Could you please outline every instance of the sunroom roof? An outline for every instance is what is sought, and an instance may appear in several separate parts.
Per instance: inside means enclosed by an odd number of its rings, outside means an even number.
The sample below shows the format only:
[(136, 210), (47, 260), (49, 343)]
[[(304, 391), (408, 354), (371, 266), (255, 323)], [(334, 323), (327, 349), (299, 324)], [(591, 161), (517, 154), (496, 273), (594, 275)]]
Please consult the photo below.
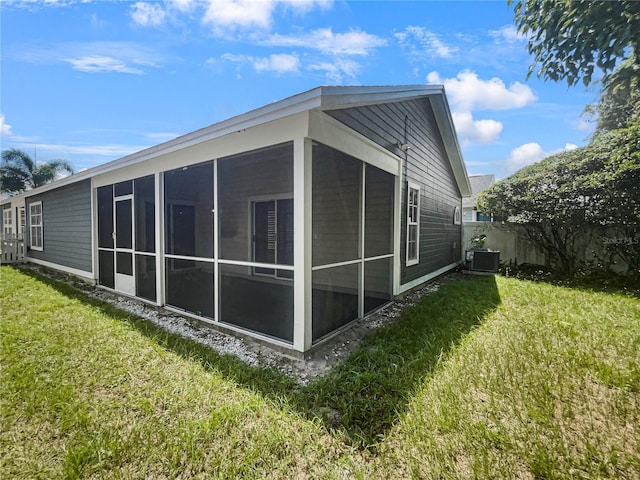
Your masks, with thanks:
[(133, 164), (189, 146), (217, 138), (235, 132), (308, 110), (328, 110), (395, 102), (428, 97), (431, 103), (449, 161), (461, 194), (466, 197), (472, 193), (443, 85), (394, 85), (392, 86), (321, 86), (230, 118), (176, 138), (81, 172), (19, 195), (28, 196), (86, 179), (102, 173)]

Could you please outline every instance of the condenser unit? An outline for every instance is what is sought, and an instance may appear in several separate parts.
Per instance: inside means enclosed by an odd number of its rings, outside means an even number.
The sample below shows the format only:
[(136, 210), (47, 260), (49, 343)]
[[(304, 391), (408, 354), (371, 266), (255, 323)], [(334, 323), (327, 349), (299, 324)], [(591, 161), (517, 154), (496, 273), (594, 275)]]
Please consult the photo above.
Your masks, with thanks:
[(471, 260), (471, 271), (492, 272), (498, 272), (500, 257), (500, 251), (478, 250), (474, 250)]

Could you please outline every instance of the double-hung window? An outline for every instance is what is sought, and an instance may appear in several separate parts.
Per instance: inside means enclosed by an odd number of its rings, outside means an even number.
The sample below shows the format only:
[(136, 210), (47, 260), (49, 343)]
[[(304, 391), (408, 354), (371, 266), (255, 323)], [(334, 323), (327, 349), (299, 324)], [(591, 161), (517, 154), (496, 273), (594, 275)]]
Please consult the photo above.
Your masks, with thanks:
[(10, 209), (4, 209), (3, 212), (3, 231), (5, 238), (9, 238), (11, 236), (12, 232), (12, 210)]
[(34, 250), (43, 250), (43, 229), (42, 218), (43, 214), (42, 207), (42, 202), (34, 202), (29, 205), (30, 234), (30, 247)]
[(419, 263), (419, 241), (420, 203), (420, 188), (417, 184), (408, 183), (407, 194), (407, 227), (406, 250), (406, 265), (411, 266)]

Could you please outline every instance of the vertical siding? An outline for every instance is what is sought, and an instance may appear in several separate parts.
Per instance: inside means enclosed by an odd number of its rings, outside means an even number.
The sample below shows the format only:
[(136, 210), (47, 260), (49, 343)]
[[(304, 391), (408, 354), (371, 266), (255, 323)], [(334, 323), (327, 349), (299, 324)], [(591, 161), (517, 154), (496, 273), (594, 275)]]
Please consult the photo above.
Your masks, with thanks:
[[(403, 176), (401, 231), (401, 284), (420, 278), (450, 264), (461, 260), (461, 226), (452, 224), (455, 207), (461, 207), (461, 196), (446, 155), (429, 100), (420, 99), (410, 101), (351, 108), (328, 112), (331, 116), (396, 154), (406, 158)], [(406, 184), (407, 180), (420, 185), (420, 263), (406, 268)], [(406, 143), (411, 147), (406, 154), (396, 146), (398, 142)]]
[(89, 179), (52, 190), (26, 198), (26, 211), (29, 216), (29, 205), (34, 202), (41, 201), (43, 213), (43, 251), (29, 250), (30, 257), (89, 272), (92, 271), (91, 232), (91, 183)]

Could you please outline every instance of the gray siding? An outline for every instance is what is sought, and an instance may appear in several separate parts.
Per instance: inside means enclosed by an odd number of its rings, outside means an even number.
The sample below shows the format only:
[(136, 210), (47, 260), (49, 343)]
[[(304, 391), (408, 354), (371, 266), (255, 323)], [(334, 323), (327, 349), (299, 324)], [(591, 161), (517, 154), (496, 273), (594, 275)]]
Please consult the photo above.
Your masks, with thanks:
[[(461, 207), (461, 196), (446, 155), (429, 100), (420, 99), (410, 101), (344, 109), (328, 112), (331, 116), (396, 154), (406, 158), (402, 181), (401, 254), (401, 284), (420, 278), (450, 264), (461, 260), (461, 226), (453, 224), (455, 206)], [(406, 267), (406, 184), (408, 180), (421, 186), (420, 211), (420, 243), (419, 264)], [(406, 143), (411, 147), (406, 154), (397, 147), (397, 142)]]
[(30, 257), (85, 271), (92, 272), (91, 231), (91, 181), (86, 180), (52, 190), (26, 198), (26, 211), (29, 216), (29, 205), (34, 202), (41, 201), (43, 213), (43, 251), (29, 250), (28, 254)]

